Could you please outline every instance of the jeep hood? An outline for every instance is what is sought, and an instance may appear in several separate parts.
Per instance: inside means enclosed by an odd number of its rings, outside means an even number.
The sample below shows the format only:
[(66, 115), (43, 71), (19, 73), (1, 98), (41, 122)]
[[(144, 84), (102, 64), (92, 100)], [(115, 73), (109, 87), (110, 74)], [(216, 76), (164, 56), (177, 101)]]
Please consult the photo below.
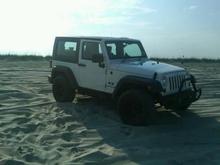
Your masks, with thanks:
[(150, 60), (141, 61), (133, 60), (127, 59), (129, 60), (126, 60), (114, 63), (111, 64), (111, 69), (117, 70), (123, 72), (125, 72), (137, 75), (150, 76), (154, 75), (155, 71), (156, 73), (161, 75), (161, 74), (173, 72), (180, 71), (184, 71), (184, 69), (183, 68), (168, 64), (154, 61)]

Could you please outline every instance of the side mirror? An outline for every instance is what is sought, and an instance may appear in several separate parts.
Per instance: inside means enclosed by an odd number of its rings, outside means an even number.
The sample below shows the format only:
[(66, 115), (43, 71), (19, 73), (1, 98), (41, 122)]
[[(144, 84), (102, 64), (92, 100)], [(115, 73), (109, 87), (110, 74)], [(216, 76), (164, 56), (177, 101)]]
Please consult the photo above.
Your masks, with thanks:
[(104, 58), (103, 59), (103, 54), (93, 54), (92, 57), (92, 62), (96, 63), (100, 63), (103, 62)]

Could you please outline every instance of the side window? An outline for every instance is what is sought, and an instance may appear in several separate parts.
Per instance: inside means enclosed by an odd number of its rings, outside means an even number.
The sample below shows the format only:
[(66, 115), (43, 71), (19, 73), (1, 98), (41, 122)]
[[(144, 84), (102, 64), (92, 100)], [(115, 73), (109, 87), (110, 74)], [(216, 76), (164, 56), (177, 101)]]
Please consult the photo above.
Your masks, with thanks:
[(92, 55), (97, 54), (102, 55), (102, 52), (101, 47), (99, 42), (85, 41), (87, 42), (83, 42), (82, 54), (82, 58), (85, 59), (90, 60), (92, 59)]
[(72, 62), (76, 63), (78, 60), (78, 42), (76, 41), (65, 41), (61, 40), (59, 41), (58, 41), (57, 45), (56, 54), (56, 58), (59, 60), (67, 62)]

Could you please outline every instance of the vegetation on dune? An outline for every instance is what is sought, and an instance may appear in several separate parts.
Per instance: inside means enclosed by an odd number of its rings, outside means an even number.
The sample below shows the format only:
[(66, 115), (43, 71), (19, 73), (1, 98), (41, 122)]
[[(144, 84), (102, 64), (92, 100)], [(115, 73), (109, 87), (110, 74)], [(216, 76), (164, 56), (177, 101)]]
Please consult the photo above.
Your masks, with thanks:
[(175, 62), (188, 63), (186, 62), (193, 63), (201, 63), (199, 62), (204, 63), (209, 63), (209, 62), (211, 63), (216, 62), (216, 63), (220, 62), (220, 59), (216, 59), (200, 58), (151, 58), (151, 60), (159, 61), (164, 62), (169, 62), (167, 63), (171, 62)]
[[(45, 60), (49, 61), (51, 58), (51, 56), (47, 55), (49, 56), (32, 55), (21, 55), (11, 54), (9, 55), (0, 55), (0, 60), (15, 61), (36, 61)], [(156, 58), (152, 57), (151, 59), (156, 61), (169, 62), (179, 62), (183, 63), (192, 62), (203, 62), (207, 63), (212, 62), (220, 62), (220, 58), (218, 59), (199, 58)]]
[(9, 54), (11, 55), (0, 55), (0, 60), (15, 61), (35, 61), (46, 60), (50, 60), (51, 58), (51, 56), (47, 56), (31, 55), (20, 55), (12, 54), (14, 55)]

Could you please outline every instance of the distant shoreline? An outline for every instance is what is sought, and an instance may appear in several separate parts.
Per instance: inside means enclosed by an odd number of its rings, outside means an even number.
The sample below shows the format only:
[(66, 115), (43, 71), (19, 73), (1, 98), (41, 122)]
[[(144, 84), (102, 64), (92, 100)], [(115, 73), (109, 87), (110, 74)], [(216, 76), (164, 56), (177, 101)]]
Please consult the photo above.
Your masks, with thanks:
[[(32, 55), (15, 55), (17, 54), (9, 55), (1, 55), (0, 53), (0, 60), (13, 61), (37, 61), (35, 60), (39, 61), (44, 60), (49, 61), (51, 58), (51, 56)], [(220, 62), (220, 58), (218, 59), (201, 58), (157, 58), (151, 57), (150, 59), (157, 61), (168, 62), (185, 62), (183, 63), (188, 62), (216, 62), (216, 63)]]

